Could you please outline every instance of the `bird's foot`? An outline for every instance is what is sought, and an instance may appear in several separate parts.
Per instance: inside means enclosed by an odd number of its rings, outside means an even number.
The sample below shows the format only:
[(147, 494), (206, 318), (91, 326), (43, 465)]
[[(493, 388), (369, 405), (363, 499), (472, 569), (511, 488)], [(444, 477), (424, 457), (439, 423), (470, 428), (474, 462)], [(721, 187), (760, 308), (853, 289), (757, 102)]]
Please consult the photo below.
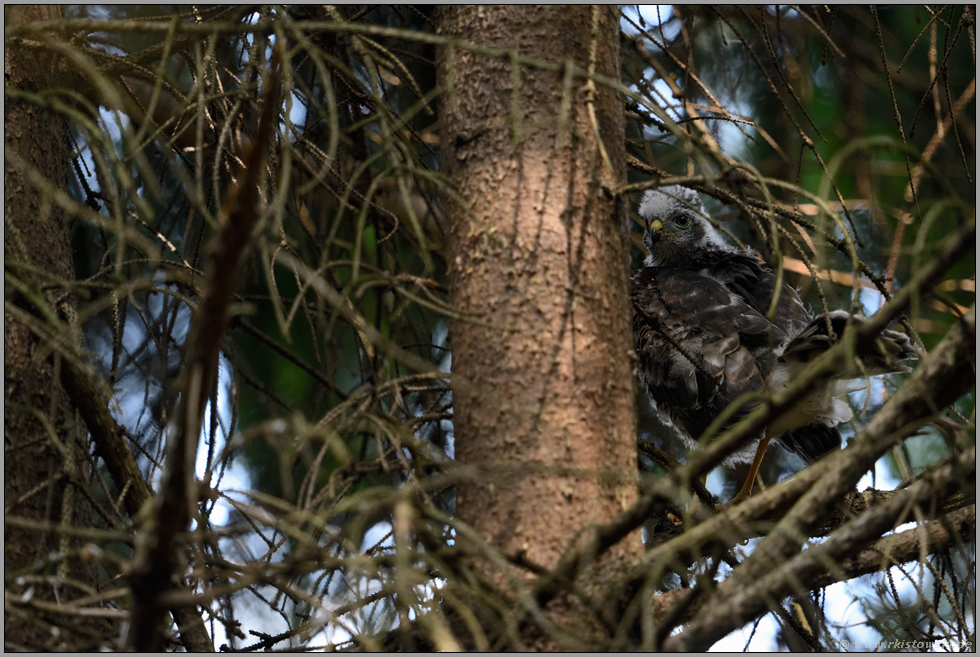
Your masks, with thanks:
[(754, 482), (754, 476), (745, 482), (739, 492), (727, 503), (716, 505), (715, 507), (718, 512), (721, 512), (727, 509), (735, 506), (745, 501), (751, 496)]

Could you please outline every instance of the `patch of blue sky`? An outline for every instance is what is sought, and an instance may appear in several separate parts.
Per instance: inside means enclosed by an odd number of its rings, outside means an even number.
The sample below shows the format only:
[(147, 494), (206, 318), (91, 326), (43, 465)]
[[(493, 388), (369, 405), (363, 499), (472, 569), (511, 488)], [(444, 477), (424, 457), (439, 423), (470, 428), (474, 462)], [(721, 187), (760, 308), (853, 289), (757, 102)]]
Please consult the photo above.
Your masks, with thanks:
[[(255, 505), (251, 497), (242, 492), (228, 491), (228, 496), (245, 506), (249, 506), (255, 522), (260, 526), (258, 533), (250, 532), (237, 536), (219, 538), (221, 552), (228, 561), (245, 568), (248, 563), (263, 559), (278, 563), (289, 555), (291, 543), (283, 539), (278, 517)], [(307, 630), (298, 634), (295, 640), (287, 639), (273, 647), (281, 649), (301, 643), (314, 643), (318, 641), (334, 644), (350, 640), (351, 636), (331, 614), (330, 610), (369, 594), (364, 592), (377, 590), (381, 585), (373, 578), (374, 584), (362, 581), (368, 578), (358, 578), (353, 581), (341, 574), (330, 581), (328, 595), (322, 595), (320, 606), (315, 607)], [(235, 616), (243, 628), (256, 630), (269, 635), (278, 635), (295, 628), (295, 615), (290, 612), (290, 602), (279, 608), (270, 607), (268, 601), (281, 597), (282, 591), (272, 586), (255, 585), (232, 594)], [(223, 625), (214, 623), (214, 645), (230, 644)], [(223, 616), (222, 602), (216, 600), (212, 605), (216, 616)], [(254, 644), (258, 640), (250, 636), (247, 640), (238, 640), (238, 647)], [(339, 596), (343, 589), (357, 592)], [(270, 544), (278, 547), (269, 554)], [(353, 630), (357, 623), (347, 623)]]
[[(99, 120), (104, 125), (106, 133), (105, 138), (106, 142), (112, 145), (114, 150), (118, 155), (122, 142), (123, 131), (130, 131), (131, 123), (128, 117), (120, 112), (101, 107), (99, 107)], [(94, 191), (101, 191), (96, 174), (96, 166), (90, 147), (84, 141), (79, 153), (84, 163), (81, 170), (89, 187)]]
[[(746, 124), (723, 120), (718, 120), (716, 128), (716, 137), (722, 150), (733, 158), (743, 160), (751, 160), (750, 148), (753, 135), (756, 131), (753, 127)], [(744, 103), (734, 100), (728, 103), (728, 110), (739, 116), (752, 116), (752, 108)]]
[(100, 118), (105, 127), (108, 139), (118, 153), (122, 143), (122, 136), (124, 131), (129, 132), (132, 126), (132, 123), (129, 117), (121, 111), (110, 109), (104, 106), (99, 106), (99, 112)]
[(868, 472), (861, 478), (857, 484), (857, 490), (862, 491), (872, 487), (878, 490), (894, 490), (901, 482), (894, 475), (892, 471), (883, 458), (881, 458), (875, 464), (874, 473)]
[[(671, 20), (674, 11), (670, 5), (625, 6), (623, 12), (637, 24), (646, 27), (647, 39), (624, 17), (621, 21), (622, 30), (628, 35), (643, 40), (643, 47), (650, 51), (659, 51), (658, 43), (663, 39), (672, 40), (680, 33), (679, 21)], [(747, 159), (754, 129), (744, 124), (737, 125), (729, 121), (718, 121), (710, 127), (723, 149), (737, 159)], [(635, 84), (630, 88), (663, 109), (673, 120), (680, 120), (684, 116), (674, 98), (670, 86), (651, 68), (644, 72), (646, 90), (642, 90)], [(750, 104), (736, 97), (728, 100), (727, 108), (740, 116), (752, 116), (752, 108)], [(647, 125), (644, 136), (650, 139), (664, 136), (655, 128)]]
[(730, 652), (737, 653), (745, 651), (756, 652), (778, 652), (779, 647), (775, 638), (779, 630), (779, 626), (772, 613), (760, 618), (757, 624), (753, 622), (731, 633), (711, 646), (708, 652)]
[[(849, 645), (839, 647), (844, 650), (861, 651), (874, 651), (878, 643), (885, 639), (882, 634), (867, 623), (867, 612), (861, 601), (876, 601), (880, 597), (875, 585), (883, 575), (871, 574), (848, 581), (837, 583), (826, 589), (827, 593), (825, 609), (834, 611), (833, 617), (838, 626), (847, 629)], [(917, 589), (922, 590), (925, 582), (931, 581), (932, 575), (930, 570), (915, 562), (890, 568), (891, 581), (896, 595), (906, 605), (914, 605), (918, 596)], [(899, 526), (888, 534), (913, 530), (917, 525), (911, 522)], [(828, 612), (828, 620), (832, 616)]]
[[(864, 387), (849, 394), (850, 402), (858, 422), (862, 424), (866, 421), (865, 414), (869, 396), (873, 400), (884, 400), (884, 381), (882, 376), (875, 376), (866, 381)], [(859, 292), (859, 300), (863, 314), (867, 317), (871, 317), (882, 307), (884, 299), (878, 291), (874, 289), (862, 287)], [(891, 482), (893, 487), (899, 482)], [(867, 475), (869, 482), (870, 486), (870, 475)]]
[[(634, 27), (633, 23), (645, 28), (647, 32), (659, 42), (661, 38), (671, 41), (680, 33), (681, 25), (676, 21), (670, 21), (673, 15), (673, 5), (625, 5), (622, 10), (625, 15), (632, 19), (632, 23), (624, 17), (621, 21), (621, 28), (624, 34), (631, 37), (641, 36), (641, 32)], [(649, 47), (658, 48), (658, 46), (648, 41)]]
[[(255, 584), (250, 589), (233, 594), (234, 618), (244, 631), (255, 630), (273, 636), (284, 633), (290, 629), (287, 616), (278, 609), (270, 606), (268, 602), (282, 595), (280, 590), (270, 585)], [(221, 622), (213, 622), (214, 632), (212, 639), (214, 646), (232, 645)], [(238, 639), (237, 647), (243, 647), (256, 643), (261, 639), (251, 634), (246, 640)], [(216, 617), (224, 617), (227, 613), (216, 600), (212, 605)], [(290, 643), (279, 643), (274, 647), (281, 648)], [(204, 621), (210, 626), (210, 620), (205, 616)]]
[[(65, 5), (65, 17), (69, 19), (80, 18), (94, 20), (107, 21), (119, 18), (107, 6), (99, 5)], [(111, 43), (111, 39), (118, 39), (118, 34), (112, 34), (105, 32), (93, 32), (90, 39), (86, 42), (87, 46), (114, 56), (123, 57), (129, 55), (126, 51)]]
[[(621, 20), (621, 28), (626, 35), (640, 39), (643, 47), (648, 50), (660, 50), (656, 43), (662, 38), (673, 39), (679, 31), (679, 24), (668, 22), (673, 13), (672, 5), (629, 5), (622, 8), (624, 16)], [(675, 106), (669, 85), (657, 76), (652, 68), (644, 71), (646, 90), (636, 85), (631, 85), (631, 90), (662, 108), (675, 120), (681, 117)], [(651, 128), (646, 128), (648, 138), (663, 136)], [(634, 23), (645, 28), (650, 38), (644, 37), (638, 29), (634, 27)], [(632, 20), (627, 20), (627, 16)]]
[[(307, 106), (301, 101), (301, 97), (294, 92), (290, 92), (287, 96), (286, 107), (289, 117), (289, 121), (294, 127), (304, 125), (307, 117)], [(281, 129), (285, 132), (285, 125), (281, 125)]]
[[(836, 583), (825, 588), (822, 607), (829, 627), (846, 630), (847, 645), (826, 645), (830, 650), (847, 651), (849, 647), (873, 646), (882, 639), (882, 635), (868, 624), (867, 613), (860, 601), (876, 599), (877, 595), (873, 583), (880, 575), (873, 574), (846, 581)], [(755, 622), (749, 623), (718, 641), (710, 648), (708, 652), (735, 652), (752, 651), (777, 652), (780, 647), (776, 639), (779, 629), (779, 622), (772, 612)], [(915, 595), (915, 584), (906, 577), (907, 572), (916, 583), (920, 567), (913, 564), (905, 567), (905, 574), (898, 568), (892, 568), (892, 580), (901, 599), (911, 600)], [(897, 528), (895, 532), (904, 531), (914, 528), (915, 523), (908, 523)], [(758, 544), (758, 539), (754, 539), (745, 550), (750, 551)], [(719, 575), (728, 576), (730, 572), (720, 570)], [(846, 635), (836, 634), (839, 638), (844, 639)]]
[(859, 300), (862, 306), (865, 316), (869, 317), (878, 311), (882, 307), (884, 300), (880, 292), (875, 289), (862, 287), (859, 293)]
[(675, 100), (669, 84), (661, 78), (651, 69), (648, 69), (645, 73), (647, 91), (641, 91), (637, 86), (630, 87), (635, 91), (648, 99), (652, 100), (657, 106), (663, 108), (674, 121), (680, 120), (684, 115), (681, 110), (680, 104)]
[[(230, 396), (231, 384), (231, 363), (223, 356), (219, 356), (217, 410), (209, 402), (204, 418), (200, 435), (195, 470), (198, 480), (208, 481), (211, 487), (222, 490), (249, 490), (251, 482), (247, 469), (233, 459), (222, 469), (216, 461), (223, 452), (226, 444), (225, 436), (231, 435), (234, 428), (230, 426), (232, 413)], [(229, 502), (220, 498), (210, 508), (210, 522), (215, 526), (222, 526), (228, 523), (232, 508)], [(214, 445), (209, 445), (210, 438), (211, 414), (216, 411), (218, 428), (215, 432)], [(212, 462), (208, 464), (210, 454)]]
[(440, 427), (446, 435), (446, 440), (445, 451), (448, 458), (455, 459), (454, 448), (454, 434), (452, 421), (448, 420), (440, 420)]
[(448, 321), (438, 321), (432, 333), (433, 348), (431, 353), (433, 357), (438, 363), (438, 368), (440, 372), (449, 373), (451, 370), (451, 351), (447, 347), (448, 330), (449, 326)]
[(715, 496), (720, 496), (724, 493), (726, 480), (725, 474), (723, 472), (720, 468), (714, 468), (709, 474), (705, 482), (705, 486), (710, 493)]
[[(877, 596), (873, 583), (879, 575), (869, 575), (848, 581), (836, 583), (826, 588), (824, 608), (829, 625), (839, 627), (846, 630), (848, 645), (826, 646), (830, 650), (847, 651), (849, 647), (870, 646), (881, 640), (881, 635), (868, 624), (867, 610), (862, 606), (861, 600), (874, 600)], [(906, 582), (897, 569), (892, 569), (897, 590), (901, 591), (910, 588), (910, 584)]]
[(832, 73), (832, 69), (828, 66), (819, 66), (813, 70), (813, 80), (814, 86), (818, 88), (829, 89), (834, 88), (835, 82)]
[(366, 531), (362, 541), (361, 550), (365, 552), (375, 549), (394, 549), (394, 544), (392, 533), (392, 527), (390, 523), (386, 522), (378, 522)]
[(781, 13), (783, 19), (793, 20), (799, 18), (799, 12), (790, 5), (766, 5), (767, 12), (775, 16), (777, 12)]

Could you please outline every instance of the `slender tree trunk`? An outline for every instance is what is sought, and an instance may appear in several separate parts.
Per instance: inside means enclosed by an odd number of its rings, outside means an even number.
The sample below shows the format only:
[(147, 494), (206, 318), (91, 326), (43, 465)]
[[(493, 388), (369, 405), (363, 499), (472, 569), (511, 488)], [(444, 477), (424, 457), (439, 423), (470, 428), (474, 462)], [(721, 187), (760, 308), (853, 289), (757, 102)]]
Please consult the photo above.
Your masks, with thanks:
[[(598, 84), (593, 90), (567, 67), (548, 71), (504, 58), (479, 55), (460, 47), (441, 50), (437, 66), (440, 84), (448, 87), (441, 110), (442, 168), (463, 202), (454, 208), (448, 248), (452, 300), (460, 315), (449, 327), (453, 354), (455, 457), (461, 464), (477, 469), (473, 478), (457, 488), (457, 515), (493, 547), (551, 569), (590, 525), (608, 520), (636, 500), (635, 402), (630, 360), (627, 248), (624, 207), (610, 191), (625, 178), (623, 111), (615, 94)], [(440, 34), (558, 64), (573, 62), (575, 74), (588, 72), (591, 57), (597, 73), (618, 79), (618, 28), (615, 9), (584, 6), (444, 7), (438, 19)], [(642, 549), (636, 533), (610, 552), (623, 558)]]
[[(23, 320), (26, 312), (41, 300), (67, 324), (74, 314), (74, 302), (56, 282), (74, 278), (69, 225), (64, 212), (30, 182), (25, 168), (45, 178), (60, 190), (68, 190), (71, 140), (66, 120), (55, 111), (8, 95), (5, 99), (4, 224), (5, 273), (29, 286), (27, 294), (5, 281), (4, 354), (4, 511), (12, 521), (5, 524), (4, 565), (6, 577), (19, 572), (24, 577), (8, 586), (8, 593), (19, 591), (28, 604), (70, 600), (85, 594), (83, 587), (96, 587), (95, 571), (71, 555), (81, 544), (55, 532), (24, 528), (16, 519), (61, 525), (90, 525), (90, 508), (81, 489), (88, 486), (83, 426), (58, 378), (58, 356), (53, 356), (50, 341), (42, 340)], [(5, 647), (13, 649), (59, 649), (82, 650), (100, 647), (97, 622), (79, 622), (77, 635), (59, 616), (61, 631), (52, 633), (44, 610), (5, 603)], [(55, 71), (55, 60), (9, 45), (5, 50), (5, 86), (35, 93), (49, 87)], [(7, 7), (4, 14), (8, 22), (51, 20), (64, 16), (61, 6)], [(71, 340), (78, 333), (64, 328), (62, 337)], [(94, 639), (89, 644), (81, 636)]]

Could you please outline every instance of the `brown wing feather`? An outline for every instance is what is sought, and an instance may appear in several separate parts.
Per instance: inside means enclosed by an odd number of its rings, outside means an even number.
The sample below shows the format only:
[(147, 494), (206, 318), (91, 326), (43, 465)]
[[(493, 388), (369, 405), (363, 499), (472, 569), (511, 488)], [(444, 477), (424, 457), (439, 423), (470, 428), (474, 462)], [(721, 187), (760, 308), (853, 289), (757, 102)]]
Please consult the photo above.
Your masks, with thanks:
[[(772, 325), (758, 312), (711, 277), (683, 269), (660, 267), (642, 269), (633, 279), (634, 327), (634, 345), (638, 355), (641, 378), (660, 413), (694, 439), (700, 436), (714, 418), (741, 394), (762, 389), (766, 375), (763, 356), (768, 348)], [(751, 408), (743, 408), (730, 419), (729, 424), (734, 423)]]

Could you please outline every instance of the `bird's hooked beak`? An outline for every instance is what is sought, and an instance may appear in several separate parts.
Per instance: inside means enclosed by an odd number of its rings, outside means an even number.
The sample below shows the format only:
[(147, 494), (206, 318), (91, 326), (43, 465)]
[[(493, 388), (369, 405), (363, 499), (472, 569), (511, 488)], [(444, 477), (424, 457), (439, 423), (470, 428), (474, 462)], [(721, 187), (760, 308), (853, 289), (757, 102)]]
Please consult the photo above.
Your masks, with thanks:
[(663, 222), (659, 218), (655, 218), (646, 225), (651, 237), (651, 242), (655, 244), (659, 239), (664, 226)]

